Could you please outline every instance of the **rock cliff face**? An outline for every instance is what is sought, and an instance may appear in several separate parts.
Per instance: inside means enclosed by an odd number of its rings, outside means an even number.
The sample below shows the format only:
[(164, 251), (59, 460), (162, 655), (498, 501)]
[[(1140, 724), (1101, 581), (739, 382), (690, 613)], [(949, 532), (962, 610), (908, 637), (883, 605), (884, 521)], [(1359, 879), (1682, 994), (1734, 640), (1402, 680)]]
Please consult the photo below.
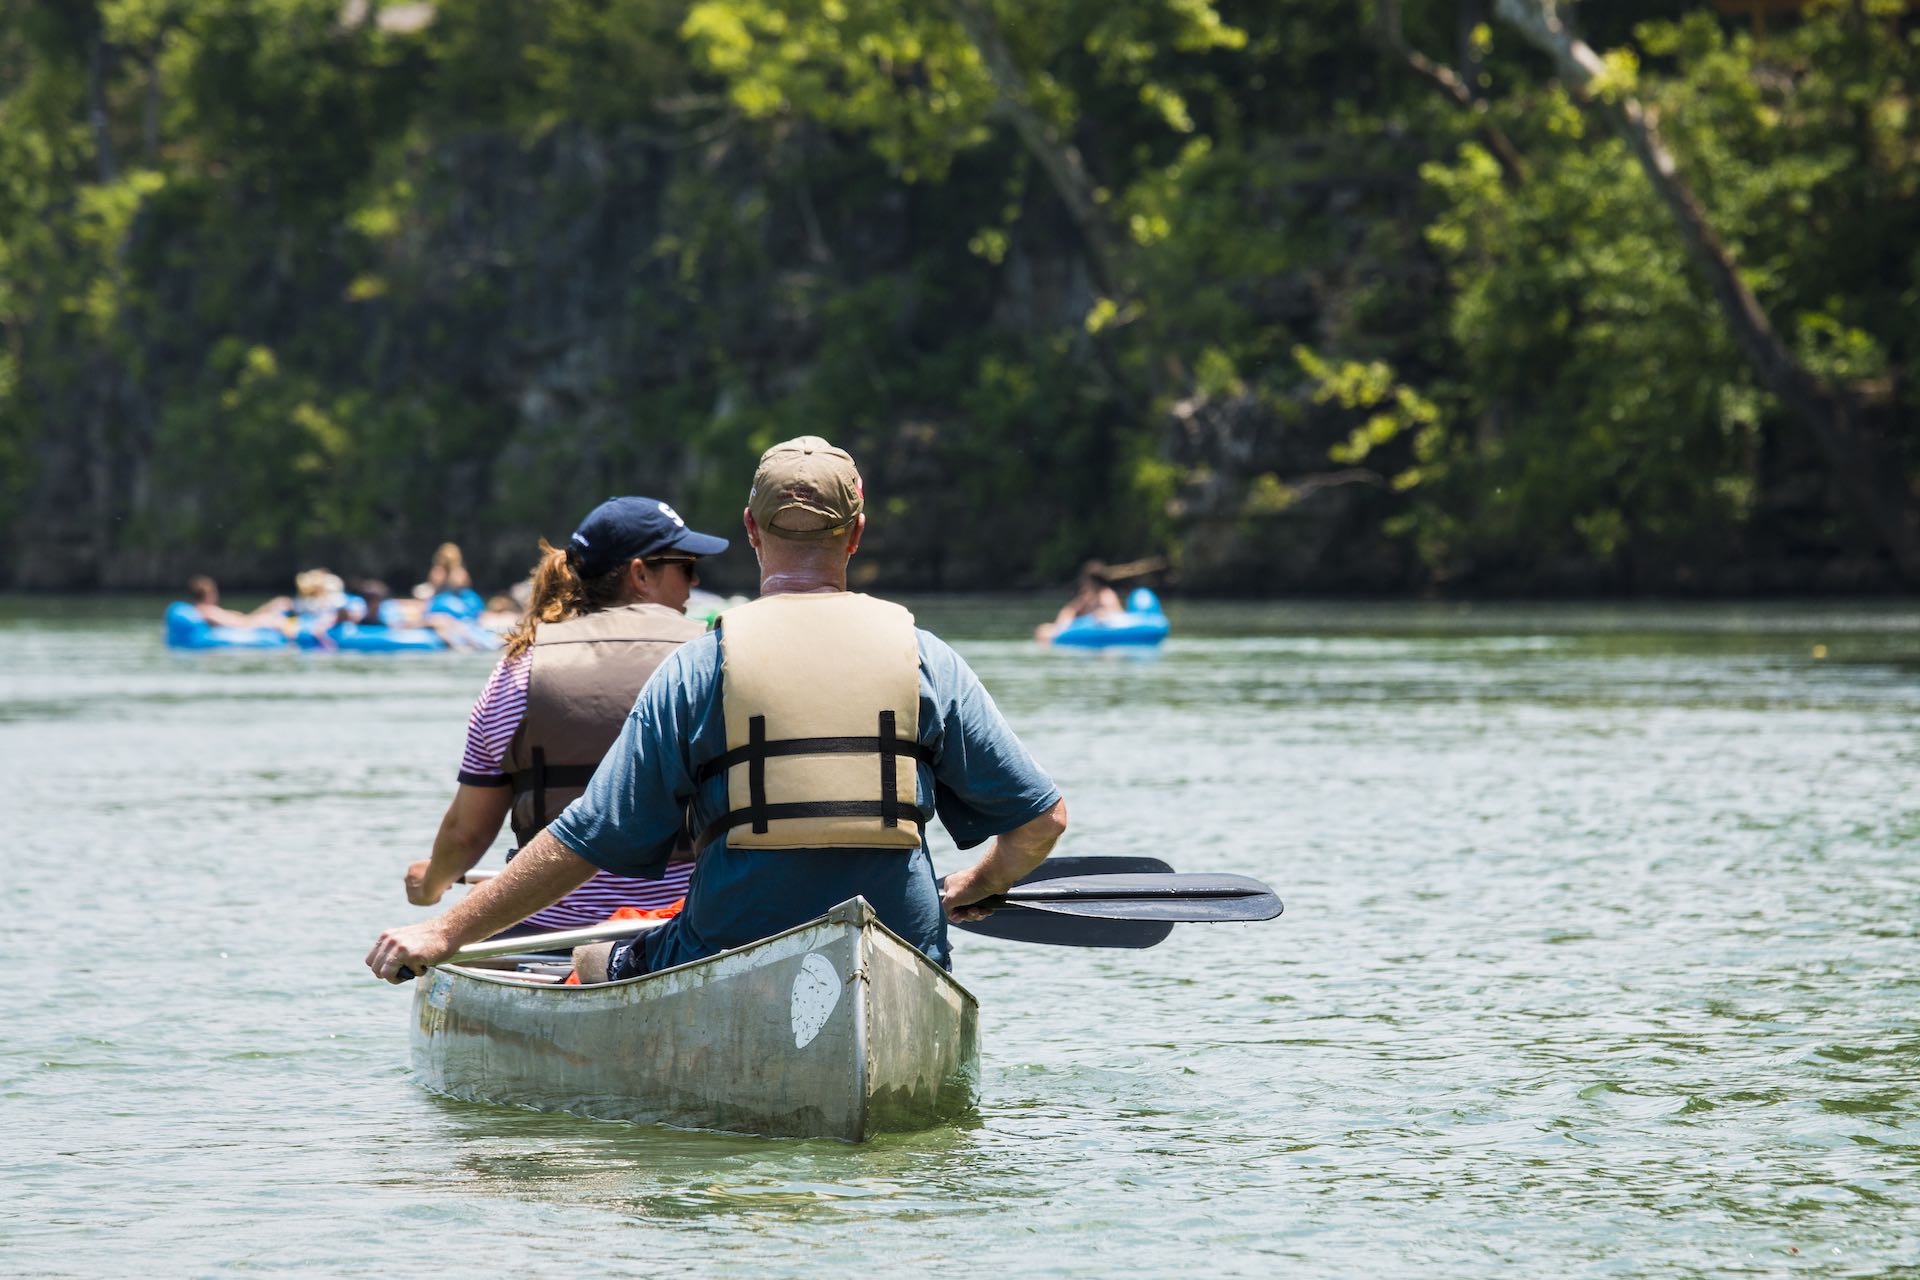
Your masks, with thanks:
[(1419, 589), (1424, 578), (1405, 543), (1384, 537), (1379, 529), (1392, 510), (1381, 475), (1369, 469), (1335, 467), (1327, 461), (1329, 445), (1341, 438), (1344, 423), (1303, 399), (1283, 415), (1245, 394), (1215, 399), (1197, 397), (1174, 404), (1167, 440), (1187, 479), (1174, 503), (1182, 535), (1182, 586), (1204, 594), (1263, 596), (1279, 592), (1387, 594)]
[[(568, 128), (527, 145), (484, 133), (451, 138), (404, 160), (391, 209), (347, 209), (331, 224), (286, 224), (277, 209), (228, 192), (179, 192), (148, 203), (127, 233), (124, 323), (73, 375), (34, 378), (42, 409), (32, 471), (0, 571), (14, 589), (171, 588), (190, 572), (211, 572), (233, 586), (279, 587), (309, 563), (405, 582), (440, 540), (459, 540), (484, 581), (502, 583), (524, 571), (537, 536), (559, 539), (583, 510), (614, 491), (660, 493), (704, 526), (732, 530), (758, 447), (809, 430), (849, 443), (862, 461), (875, 503), (863, 577), (890, 590), (1011, 587), (1061, 582), (1087, 554), (1125, 559), (1189, 538), (1188, 582), (1205, 590), (1391, 588), (1408, 575), (1397, 548), (1379, 539), (1373, 491), (1335, 485), (1280, 512), (1247, 506), (1260, 474), (1322, 471), (1338, 423), (1281, 423), (1251, 397), (1217, 403), (1115, 382), (1082, 324), (1095, 293), (1066, 217), (1038, 198), (996, 264), (968, 251), (966, 232), (999, 216), (999, 193), (972, 190), (963, 173), (939, 188), (892, 181), (862, 149), (797, 130), (769, 149), (723, 134), (666, 138)], [(1168, 511), (1132, 497), (1126, 465), (1144, 456), (1190, 477)], [(1262, 284), (1311, 329), (1313, 300)], [(745, 558), (721, 578), (750, 585)]]
[[(439, 541), (458, 540), (483, 584), (504, 585), (524, 573), (540, 535), (559, 541), (583, 511), (616, 491), (660, 494), (701, 527), (732, 533), (757, 451), (777, 438), (814, 431), (852, 447), (866, 474), (873, 528), (857, 567), (861, 584), (887, 590), (999, 589), (1064, 584), (1082, 559), (1169, 555), (1172, 586), (1207, 594), (1402, 593), (1435, 586), (1407, 540), (1383, 531), (1406, 504), (1373, 468), (1328, 461), (1356, 417), (1272, 375), (1211, 386), (1170, 353), (1186, 336), (1141, 325), (1112, 342), (1091, 336), (1084, 321), (1096, 293), (1067, 216), (1034, 194), (995, 262), (968, 248), (973, 232), (1004, 217), (1004, 192), (962, 170), (940, 187), (896, 182), (859, 146), (797, 129), (766, 143), (722, 131), (665, 137), (556, 128), (530, 144), (478, 130), (405, 155), (386, 179), (391, 191), (317, 222), (293, 222), (265, 196), (182, 186), (146, 203), (125, 238), (121, 321), (108, 337), (66, 332), (22, 372), (30, 446), (0, 492), (14, 492), (0, 588), (171, 590), (191, 572), (211, 572), (231, 587), (281, 590), (306, 565), (411, 583)], [(1268, 217), (1326, 228), (1317, 259), (1255, 277), (1209, 283), (1280, 344), (1340, 347), (1364, 293), (1368, 337), (1409, 350), (1440, 304), (1441, 284), (1419, 257), (1381, 255), (1382, 228), (1418, 240), (1410, 184), (1376, 172), (1343, 179), (1321, 165), (1309, 182), (1267, 184)], [(1630, 582), (1584, 563), (1471, 566), (1450, 587), (1504, 592), (1877, 590), (1890, 582), (1885, 565), (1837, 554), (1833, 495), (1790, 456), (1768, 463), (1760, 506), (1774, 541), (1727, 546), (1699, 563), (1645, 563)], [(750, 590), (754, 568), (743, 544), (708, 575), (723, 590)]]

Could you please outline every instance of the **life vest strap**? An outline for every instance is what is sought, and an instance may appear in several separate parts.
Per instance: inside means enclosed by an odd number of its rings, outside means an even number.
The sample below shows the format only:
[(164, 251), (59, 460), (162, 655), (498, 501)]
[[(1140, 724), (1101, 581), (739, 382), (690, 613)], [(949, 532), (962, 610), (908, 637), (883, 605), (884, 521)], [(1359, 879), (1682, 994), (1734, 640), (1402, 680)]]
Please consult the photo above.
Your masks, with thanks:
[(750, 741), (748, 745), (736, 748), (701, 765), (695, 772), (695, 783), (700, 783), (737, 765), (776, 756), (847, 754), (873, 754), (892, 757), (908, 756), (932, 766), (937, 758), (932, 749), (914, 740), (901, 738), (890, 731), (886, 736), (849, 736)]
[[(879, 818), (885, 828), (898, 828), (903, 817), (925, 825), (935, 814), (899, 800), (895, 762), (903, 755), (932, 765), (935, 754), (919, 742), (898, 735), (896, 713), (891, 709), (879, 711), (875, 736), (843, 736), (769, 740), (766, 736), (766, 716), (750, 716), (748, 743), (706, 763), (696, 771), (696, 781), (703, 781), (740, 763), (748, 766), (747, 806), (727, 812), (708, 826), (698, 840), (702, 846), (732, 827), (749, 824), (757, 835), (766, 833), (772, 821), (799, 818)], [(768, 804), (766, 789), (766, 761), (771, 756), (858, 754), (878, 756), (880, 767), (880, 800), (816, 801)]]
[(547, 788), (585, 788), (599, 765), (553, 765), (546, 763), (544, 748), (534, 747), (532, 751), (532, 767), (508, 774), (515, 800), (527, 794), (534, 795), (536, 825), (544, 825), (547, 819), (545, 795)]
[[(710, 823), (701, 834), (698, 843), (703, 848), (724, 832), (734, 827), (760, 822), (799, 818), (886, 818), (888, 805), (885, 801), (818, 801), (769, 805), (756, 812), (752, 807), (730, 811)], [(916, 806), (901, 806), (893, 804), (895, 826), (899, 817), (909, 817), (923, 825), (934, 818), (934, 811)]]

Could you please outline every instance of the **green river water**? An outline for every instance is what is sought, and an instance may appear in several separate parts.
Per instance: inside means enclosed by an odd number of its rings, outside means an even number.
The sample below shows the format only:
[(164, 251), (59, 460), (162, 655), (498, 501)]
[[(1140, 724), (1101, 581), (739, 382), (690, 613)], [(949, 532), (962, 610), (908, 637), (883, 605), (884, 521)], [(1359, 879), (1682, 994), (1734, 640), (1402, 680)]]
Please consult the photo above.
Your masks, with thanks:
[(157, 601), (0, 600), (0, 737), (11, 829), (0, 882), (0, 1275), (366, 1274), (432, 1268), (448, 1275), (704, 1274), (768, 1276), (962, 1269), (991, 1275), (1916, 1276), (1920, 1265), (1920, 609), (1880, 605), (1661, 608), (1176, 604), (1173, 640), (1152, 657), (1046, 652), (1024, 638), (1052, 601), (917, 600), (916, 612), (967, 656), (1069, 800), (1068, 854), (1158, 854), (1182, 869), (1251, 873), (1275, 885), (1288, 911), (1266, 925), (1187, 925), (1151, 952), (1066, 951), (962, 936), (955, 970), (983, 1004), (983, 1102), (969, 1123), (847, 1147), (608, 1124), (441, 1100), (414, 1085), (407, 1062), (408, 992), (373, 982), (361, 961), (378, 929), (427, 914), (404, 903), (401, 870), (425, 851), (451, 790), (467, 711), (493, 660), (487, 655), (340, 657), (165, 652)]

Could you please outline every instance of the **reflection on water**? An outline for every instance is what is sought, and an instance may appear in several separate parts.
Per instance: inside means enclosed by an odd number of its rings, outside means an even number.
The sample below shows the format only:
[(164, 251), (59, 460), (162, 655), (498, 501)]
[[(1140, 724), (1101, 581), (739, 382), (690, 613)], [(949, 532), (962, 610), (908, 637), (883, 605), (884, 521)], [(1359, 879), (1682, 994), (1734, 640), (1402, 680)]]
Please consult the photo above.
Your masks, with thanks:
[(425, 852), (451, 788), (466, 712), (491, 663), (485, 655), (166, 654), (155, 602), (0, 600), (0, 739), (16, 822), (0, 888), (6, 1036), (0, 1039), (0, 1253), (10, 1274), (98, 1274), (135, 1256), (161, 1275), (256, 1268), (331, 1273), (385, 1268), (426, 1248), (443, 1268), (480, 1273), (655, 1269), (807, 1276), (835, 1266), (968, 1264), (1022, 1274), (1263, 1274), (1892, 1275), (1919, 1262), (1920, 880), (1916, 875), (1920, 612), (1870, 606), (1593, 608), (1172, 604), (1173, 638), (1155, 655), (1052, 652), (1024, 639), (1051, 601), (914, 600), (919, 617), (954, 641), (1070, 797), (1069, 853), (1146, 855), (1272, 881), (1289, 910), (1269, 925), (1183, 926), (1151, 952), (1075, 951), (965, 938), (956, 966), (983, 1003), (983, 1106), (974, 1122), (847, 1147), (622, 1126), (444, 1101), (416, 1089), (406, 1069), (406, 995), (368, 981), (358, 961), (380, 926), (419, 917), (399, 892), (404, 862)]

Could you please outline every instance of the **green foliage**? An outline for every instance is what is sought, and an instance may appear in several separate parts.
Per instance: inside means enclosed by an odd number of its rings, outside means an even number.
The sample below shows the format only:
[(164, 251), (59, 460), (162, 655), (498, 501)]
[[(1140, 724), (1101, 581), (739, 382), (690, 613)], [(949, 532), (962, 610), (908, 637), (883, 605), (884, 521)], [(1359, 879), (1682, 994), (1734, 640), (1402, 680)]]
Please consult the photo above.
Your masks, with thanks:
[(1365, 415), (1344, 441), (1328, 450), (1333, 461), (1354, 466), (1367, 462), (1372, 454), (1408, 436), (1414, 460), (1388, 477), (1393, 490), (1404, 491), (1444, 476), (1447, 439), (1440, 408), (1416, 390), (1397, 381), (1384, 361), (1331, 363), (1303, 347), (1297, 347), (1293, 355), (1314, 383), (1313, 401)]
[[(1526, 140), (1531, 179), (1516, 189), (1476, 145), (1422, 171), (1439, 202), (1428, 239), (1448, 263), (1453, 294), (1448, 328), (1459, 357), (1437, 394), (1460, 403), (1449, 475), (1405, 519), (1436, 571), (1459, 573), (1556, 556), (1588, 559), (1632, 577), (1650, 565), (1722, 558), (1752, 519), (1768, 435), (1791, 431), (1764, 394), (1630, 151), (1593, 127), (1562, 95), (1552, 91), (1507, 118)], [(1914, 268), (1916, 127), (1909, 115), (1917, 46), (1835, 5), (1761, 43), (1702, 12), (1638, 27), (1639, 48), (1609, 51), (1602, 97), (1633, 91), (1652, 106), (1682, 169), (1770, 314), (1815, 376), (1839, 382), (1885, 381), (1895, 370), (1895, 353), (1915, 350)]]
[(1535, 178), (1516, 193), (1500, 182), (1485, 155), (1469, 148), (1455, 165), (1429, 165), (1426, 176), (1445, 202), (1431, 233), (1453, 266), (1456, 295), (1450, 322), (1472, 443), (1457, 452), (1443, 496), (1449, 536), (1428, 522), (1428, 546), (1458, 564), (1510, 562), (1528, 555), (1589, 556), (1603, 565), (1617, 565), (1636, 542), (1643, 556), (1674, 553), (1728, 520), (1720, 483), (1750, 460), (1756, 420), (1727, 412), (1726, 391), (1747, 387), (1751, 379), (1693, 275), (1662, 209), (1621, 143), (1611, 139), (1568, 138), (1558, 150), (1535, 147)]
[[(1576, 564), (1593, 583), (1653, 581), (1662, 565), (1712, 566), (1738, 554), (1801, 457), (1630, 151), (1554, 85), (1506, 27), (1460, 30), (1455, 4), (1408, 0), (1408, 38), (1471, 75), (1486, 110), (1467, 114), (1384, 51), (1354, 0), (461, 0), (409, 31), (341, 0), (0, 0), (0, 523), (22, 547), (85, 535), (270, 566), (317, 554), (412, 555), (446, 535), (561, 527), (581, 503), (636, 484), (671, 490), (696, 519), (732, 519), (744, 458), (780, 436), (823, 430), (862, 451), (902, 546), (923, 547), (990, 514), (1020, 563), (970, 568), (915, 550), (940, 582), (1060, 579), (1085, 557), (1181, 550), (1188, 490), (1218, 481), (1221, 461), (1172, 426), (1174, 406), (1235, 406), (1226, 510), (1242, 524), (1241, 566), (1263, 563), (1262, 517), (1303, 512), (1303, 472), (1364, 467), (1389, 480), (1364, 537), (1408, 539), (1434, 577), (1473, 585)], [(1764, 307), (1807, 369), (1911, 423), (1920, 376), (1920, 42), (1894, 0), (1822, 5), (1761, 39), (1697, 5), (1639, 0), (1584, 12), (1604, 59), (1600, 97), (1644, 101)], [(1071, 155), (1114, 263), (1097, 273), (1060, 166)], [(1502, 129), (1525, 158), (1524, 178), (1502, 171), (1480, 130)]]
[(700, 69), (725, 80), (734, 103), (752, 119), (799, 116), (867, 136), (875, 150), (908, 180), (943, 178), (955, 153), (982, 144), (988, 137), (986, 119), (994, 100), (993, 84), (978, 53), (939, 0), (702, 0), (692, 6), (681, 30)]

